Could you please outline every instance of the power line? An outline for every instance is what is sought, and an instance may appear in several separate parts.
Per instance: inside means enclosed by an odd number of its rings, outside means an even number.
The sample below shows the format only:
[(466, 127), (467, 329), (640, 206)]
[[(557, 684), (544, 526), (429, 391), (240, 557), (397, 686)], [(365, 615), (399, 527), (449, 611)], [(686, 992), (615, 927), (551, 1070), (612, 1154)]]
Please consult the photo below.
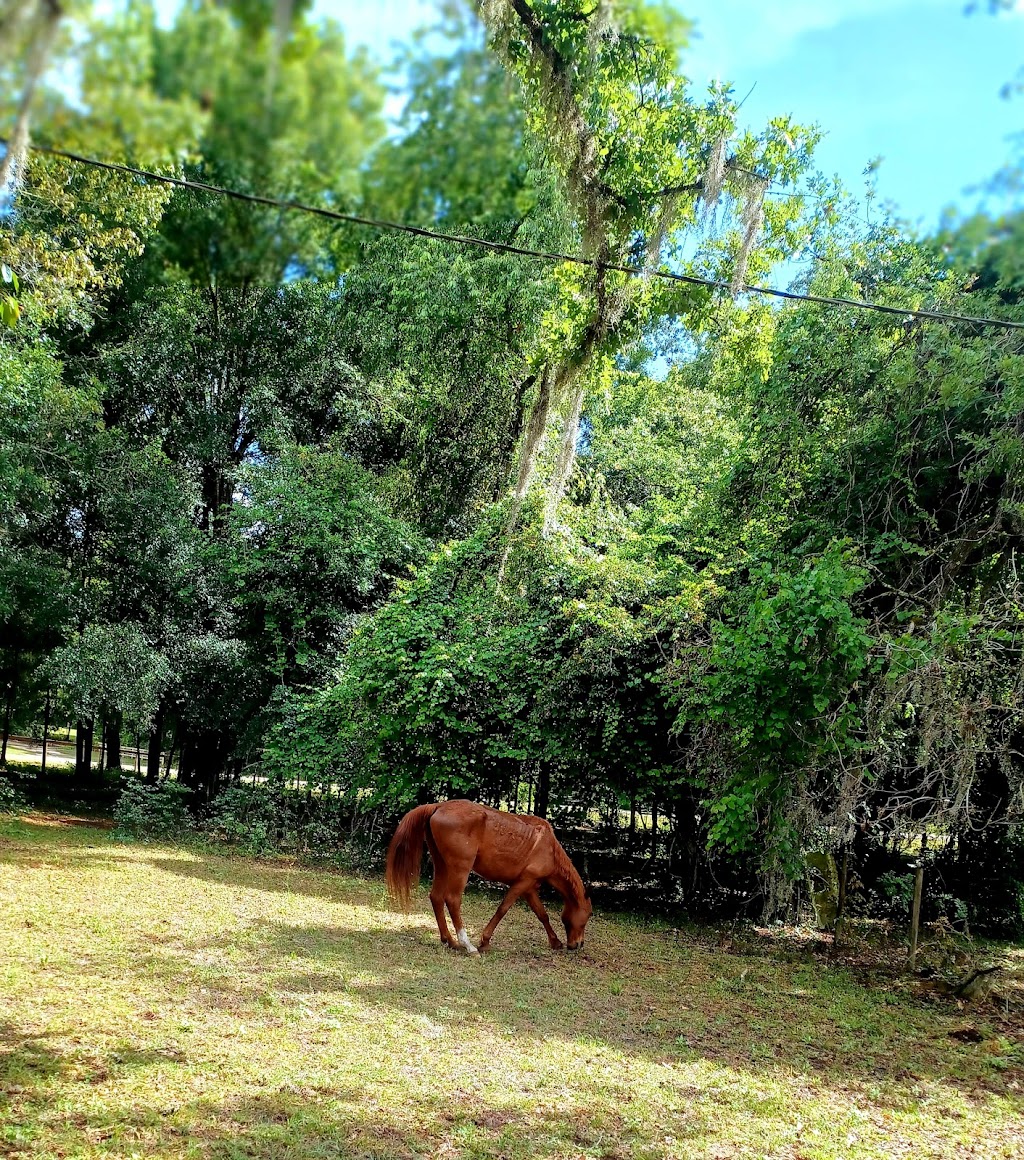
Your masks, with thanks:
[[(214, 194), (245, 202), (293, 212), (308, 213), (331, 220), (383, 231), (400, 232), (429, 239), (552, 262), (604, 269), (630, 275), (729, 291), (729, 282), (657, 269), (651, 270), (554, 252), (538, 250), (466, 235), (447, 233), (387, 220), (346, 213), (289, 200), (244, 192), (189, 179), (174, 177), (119, 163), (104, 161), (48, 146), (31, 145), (32, 151), (103, 170), (122, 173), (176, 187)], [(901, 308), (863, 300), (807, 294), (754, 285), (743, 285), (743, 292), (782, 299), (872, 311), (910, 319), (963, 323), (1005, 329), (1024, 330), (1024, 322), (919, 309)]]

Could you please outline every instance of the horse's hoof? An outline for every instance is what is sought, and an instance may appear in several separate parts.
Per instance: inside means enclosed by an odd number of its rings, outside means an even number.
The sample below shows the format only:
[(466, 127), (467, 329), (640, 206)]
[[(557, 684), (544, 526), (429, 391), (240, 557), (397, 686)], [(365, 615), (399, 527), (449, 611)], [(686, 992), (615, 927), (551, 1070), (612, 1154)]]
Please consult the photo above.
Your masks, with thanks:
[(462, 946), (469, 955), (473, 956), (479, 953), (477, 949), (472, 943), (464, 927), (457, 932), (458, 943)]

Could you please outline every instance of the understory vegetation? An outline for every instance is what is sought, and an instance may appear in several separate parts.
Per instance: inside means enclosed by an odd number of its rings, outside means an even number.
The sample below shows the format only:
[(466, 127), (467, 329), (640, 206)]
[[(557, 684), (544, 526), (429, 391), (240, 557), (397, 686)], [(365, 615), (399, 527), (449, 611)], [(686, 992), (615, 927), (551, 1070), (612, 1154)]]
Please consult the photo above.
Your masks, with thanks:
[[(668, 5), (510, 0), (441, 5), (437, 27), (399, 62), (408, 104), (388, 132), (382, 68), (301, 3), (282, 30), (269, 3), (187, 3), (166, 23), (142, 0), (113, 14), (75, 11), (51, 44), (81, 91), (40, 79), (32, 132), (36, 143), (216, 186), (577, 259), (557, 261), (350, 224), (34, 152), (15, 158), (0, 214), (0, 686), (4, 745), (75, 733), (69, 764), (9, 765), (0, 796), (114, 806), (121, 831), (151, 838), (198, 832), (249, 852), (372, 867), (398, 816), (416, 802), (460, 795), (549, 817), (600, 896), (711, 917), (784, 918), (824, 893), (823, 926), (847, 914), (904, 916), (914, 861), (927, 864), (925, 918), (976, 934), (1024, 932), (1024, 593), (1020, 576), (1024, 490), (1024, 331), (969, 319), (1024, 325), (1021, 216), (953, 218), (933, 236), (861, 207), (813, 167), (819, 130), (781, 118), (747, 129), (728, 85), (698, 92), (682, 78), (690, 25)], [(32, 28), (1, 3), (0, 112), (8, 116), (30, 80)], [(75, 1084), (79, 1060), (19, 1027), (10, 1032), (42, 1069), (42, 1093)], [(889, 314), (811, 300), (780, 304), (748, 290), (787, 263), (807, 295), (873, 301)], [(199, 978), (227, 948), (217, 922), (186, 938)], [(458, 1119), (459, 1131), (496, 1138), (524, 1112), (487, 1110)], [(748, 1059), (729, 1099), (757, 1108), (761, 1089)], [(214, 1115), (202, 1097), (181, 1097), (167, 1125)], [(123, 1049), (144, 1070), (165, 1066), (156, 1040)], [(647, 1058), (620, 1063), (656, 1089), (659, 1060)], [(789, 1100), (799, 1080), (795, 1063), (763, 1099)], [(404, 1021), (424, 1018), (414, 968)], [(625, 1117), (594, 1132), (651, 1134)], [(111, 1083), (132, 1085), (128, 1066), (103, 1064)], [(108, 854), (135, 873), (148, 855)], [(301, 1100), (277, 1094), (286, 1126)]]

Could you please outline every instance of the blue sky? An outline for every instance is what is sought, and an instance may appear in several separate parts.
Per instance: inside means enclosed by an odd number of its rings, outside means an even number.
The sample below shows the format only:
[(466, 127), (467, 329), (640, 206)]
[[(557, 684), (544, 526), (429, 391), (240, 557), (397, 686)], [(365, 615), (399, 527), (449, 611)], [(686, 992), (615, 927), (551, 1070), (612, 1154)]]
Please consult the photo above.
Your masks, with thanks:
[[(1024, 130), (1024, 97), (1002, 99), (998, 90), (1024, 66), (1024, 10), (995, 17), (983, 12), (968, 17), (963, 0), (686, 0), (677, 6), (698, 25), (698, 34), (684, 60), (684, 71), (700, 86), (713, 77), (731, 81), (741, 98), (754, 86), (742, 113), (751, 126), (785, 112), (804, 122), (818, 122), (828, 133), (818, 153), (820, 169), (839, 174), (846, 186), (859, 194), (863, 187), (862, 171), (869, 160), (880, 155), (879, 196), (895, 202), (903, 216), (926, 227), (934, 226), (945, 206), (974, 207), (981, 196), (964, 191), (988, 179), (1012, 155), (1011, 135)], [(382, 60), (391, 58), (393, 42), (406, 40), (414, 28), (430, 21), (435, 11), (432, 0), (319, 0), (317, 10), (340, 20), (353, 42), (366, 43)]]

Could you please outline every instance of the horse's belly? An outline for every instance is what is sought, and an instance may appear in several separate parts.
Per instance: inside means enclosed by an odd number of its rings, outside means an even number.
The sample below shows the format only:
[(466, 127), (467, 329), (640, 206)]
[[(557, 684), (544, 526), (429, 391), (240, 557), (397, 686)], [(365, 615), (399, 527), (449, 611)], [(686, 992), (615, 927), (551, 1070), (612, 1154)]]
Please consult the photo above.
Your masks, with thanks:
[(523, 867), (523, 858), (513, 859), (495, 857), (493, 853), (487, 854), (482, 850), (477, 856), (472, 871), (485, 880), (510, 884), (520, 877)]

